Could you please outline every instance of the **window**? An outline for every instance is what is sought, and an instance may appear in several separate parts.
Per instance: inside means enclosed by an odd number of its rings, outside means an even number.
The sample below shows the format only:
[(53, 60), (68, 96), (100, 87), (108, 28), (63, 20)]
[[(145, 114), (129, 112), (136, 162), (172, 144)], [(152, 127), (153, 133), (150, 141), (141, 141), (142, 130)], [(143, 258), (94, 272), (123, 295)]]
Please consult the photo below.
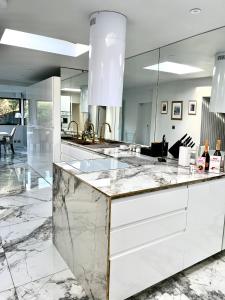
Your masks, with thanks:
[(20, 99), (12, 99), (0, 98), (0, 125), (13, 125), (20, 124), (20, 119), (15, 118), (15, 113), (20, 112), (21, 112), (20, 101)]

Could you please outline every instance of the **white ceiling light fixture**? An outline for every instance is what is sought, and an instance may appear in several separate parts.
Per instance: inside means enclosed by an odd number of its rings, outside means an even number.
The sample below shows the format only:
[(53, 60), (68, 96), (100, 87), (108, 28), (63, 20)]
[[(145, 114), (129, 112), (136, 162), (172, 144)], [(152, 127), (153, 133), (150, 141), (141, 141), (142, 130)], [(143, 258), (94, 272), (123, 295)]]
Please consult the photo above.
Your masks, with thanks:
[(0, 8), (7, 8), (8, 2), (8, 0), (0, 0)]
[(150, 66), (144, 67), (144, 69), (157, 71), (169, 73), (181, 75), (195, 73), (204, 71), (202, 69), (195, 67), (183, 64), (176, 63), (167, 61), (164, 62)]
[(197, 15), (201, 13), (202, 10), (199, 8), (192, 8), (194, 9), (191, 9), (190, 8), (189, 13), (193, 15)]
[(76, 43), (76, 44), (66, 41), (58, 39), (48, 37), (35, 34), (28, 33), (20, 31), (8, 29), (5, 29), (0, 42), (2, 44), (20, 47), (35, 50), (41, 51), (68, 56), (77, 57), (89, 51), (89, 46), (87, 45)]
[(81, 92), (81, 89), (77, 88), (62, 88), (61, 91), (70, 92), (74, 92), (78, 93)]
[(225, 113), (225, 52), (221, 52), (223, 53), (217, 53), (215, 57), (215, 65), (213, 73), (212, 85), (212, 89), (210, 103), (210, 111), (212, 112)]

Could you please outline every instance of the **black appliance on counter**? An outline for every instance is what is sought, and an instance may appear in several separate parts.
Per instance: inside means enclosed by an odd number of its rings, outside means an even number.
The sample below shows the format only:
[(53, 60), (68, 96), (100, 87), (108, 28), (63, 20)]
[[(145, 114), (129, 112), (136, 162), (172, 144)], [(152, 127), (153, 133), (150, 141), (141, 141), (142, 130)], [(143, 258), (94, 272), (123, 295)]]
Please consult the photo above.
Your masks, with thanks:
[(142, 154), (154, 157), (166, 157), (168, 154), (168, 142), (166, 142), (165, 137), (165, 135), (163, 135), (163, 137), (162, 142), (153, 142), (151, 143), (151, 147), (142, 147), (141, 150), (141, 154)]

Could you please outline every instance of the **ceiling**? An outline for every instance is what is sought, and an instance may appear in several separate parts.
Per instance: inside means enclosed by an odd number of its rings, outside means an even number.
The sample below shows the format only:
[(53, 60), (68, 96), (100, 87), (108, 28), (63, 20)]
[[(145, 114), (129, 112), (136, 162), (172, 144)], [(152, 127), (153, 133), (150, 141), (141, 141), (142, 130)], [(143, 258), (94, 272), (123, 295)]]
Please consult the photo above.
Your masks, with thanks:
[[(205, 31), (225, 25), (224, 15), (225, 7), (225, 0), (190, 0), (186, 1), (176, 0), (93, 0), (37, 0), (8, 0), (8, 7), (5, 9), (0, 8), (0, 29), (2, 33), (5, 28), (14, 29), (61, 39), (76, 43), (81, 43), (88, 44), (89, 38), (89, 24), (88, 20), (90, 13), (99, 10), (112, 10), (120, 12), (128, 16), (127, 33), (126, 58), (134, 55)], [(84, 69), (88, 69), (88, 54), (75, 58), (24, 49), (10, 46), (0, 45), (0, 82), (5, 83), (28, 85), (52, 75), (59, 75), (59, 67), (64, 67)], [(189, 10), (195, 7), (201, 7), (203, 12), (199, 15), (190, 15)]]

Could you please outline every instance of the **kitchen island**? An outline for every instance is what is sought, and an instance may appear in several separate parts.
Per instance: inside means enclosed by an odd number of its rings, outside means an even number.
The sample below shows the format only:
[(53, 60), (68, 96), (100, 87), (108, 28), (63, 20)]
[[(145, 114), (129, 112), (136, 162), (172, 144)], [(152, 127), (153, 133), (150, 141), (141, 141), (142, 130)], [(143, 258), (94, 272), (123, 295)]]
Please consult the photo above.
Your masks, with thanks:
[(225, 179), (224, 174), (204, 174), (190, 173), (190, 169), (178, 167), (176, 161), (170, 160), (165, 163), (159, 163), (156, 158), (147, 157), (130, 151), (122, 151), (117, 148), (89, 148), (64, 141), (64, 147), (73, 147), (75, 153), (83, 151), (83, 160), (74, 159), (54, 165), (53, 218), (54, 242), (60, 253), (86, 292), (90, 299), (101, 300), (121, 300), (129, 297), (224, 249), (223, 239), (225, 208)]

